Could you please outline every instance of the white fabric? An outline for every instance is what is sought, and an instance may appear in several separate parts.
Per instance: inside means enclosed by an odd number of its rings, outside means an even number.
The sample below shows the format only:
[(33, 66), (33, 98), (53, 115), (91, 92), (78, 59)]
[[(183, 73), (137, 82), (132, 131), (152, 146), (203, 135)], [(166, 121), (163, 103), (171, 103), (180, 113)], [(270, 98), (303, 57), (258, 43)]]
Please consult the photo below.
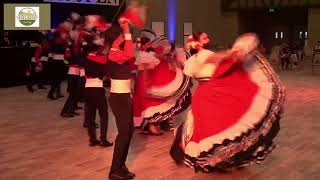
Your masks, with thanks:
[(55, 60), (59, 60), (64, 61), (65, 59), (64, 58), (64, 54), (54, 54), (53, 52), (52, 57), (52, 59)]
[(183, 73), (188, 76), (191, 77), (201, 78), (202, 77), (210, 77), (213, 75), (214, 71), (216, 68), (219, 61), (217, 59), (217, 63), (206, 63), (206, 60), (215, 52), (213, 52), (209, 50), (201, 50), (201, 51), (194, 55), (189, 58), (184, 64), (184, 68)]
[(299, 61), (298, 58), (297, 54), (291, 54), (290, 58), (290, 62), (297, 63)]
[(48, 61), (48, 57), (46, 56), (42, 56), (41, 55), (40, 60), (46, 62)]
[(111, 79), (111, 87), (110, 92), (113, 93), (131, 93), (131, 80), (119, 80)]
[(142, 118), (149, 118), (154, 116), (155, 114), (159, 113), (161, 113), (159, 114), (164, 113), (168, 111), (173, 108), (176, 104), (177, 100), (177, 98), (172, 98), (165, 102), (160, 104), (161, 105), (153, 106), (149, 107), (142, 112), (141, 114)]
[(40, 47), (40, 44), (32, 42), (30, 43), (30, 47)]
[(102, 89), (103, 85), (103, 81), (102, 80), (98, 78), (92, 78), (94, 79), (87, 78), (89, 79), (86, 79), (85, 87), (101, 87)]
[(85, 69), (81, 68), (80, 67), (80, 72), (79, 73), (80, 77), (86, 76), (85, 75)]
[(251, 52), (258, 47), (259, 43), (259, 39), (257, 38), (256, 34), (252, 33), (246, 33), (237, 38), (234, 44), (233, 45), (232, 50), (236, 50), (240, 51), (244, 54), (247, 54)]
[[(41, 56), (40, 59), (40, 61), (47, 62), (48, 61), (48, 57), (44, 56)], [(37, 62), (33, 56), (31, 59), (31, 63), (32, 62), (38, 63)]]
[(37, 62), (33, 56), (31, 59), (31, 62), (37, 63)]
[[(138, 54), (137, 59), (136, 57), (135, 65), (137, 65), (138, 69), (139, 70), (152, 69), (156, 67), (160, 62), (160, 60), (159, 59), (155, 57), (155, 53), (153, 52), (149, 52), (139, 51)], [(144, 66), (147, 65), (147, 67)]]
[(128, 33), (126, 34), (124, 34), (125, 41), (126, 40), (132, 40), (132, 35)]
[(69, 75), (79, 75), (80, 74), (80, 70), (79, 67), (69, 67), (68, 72)]

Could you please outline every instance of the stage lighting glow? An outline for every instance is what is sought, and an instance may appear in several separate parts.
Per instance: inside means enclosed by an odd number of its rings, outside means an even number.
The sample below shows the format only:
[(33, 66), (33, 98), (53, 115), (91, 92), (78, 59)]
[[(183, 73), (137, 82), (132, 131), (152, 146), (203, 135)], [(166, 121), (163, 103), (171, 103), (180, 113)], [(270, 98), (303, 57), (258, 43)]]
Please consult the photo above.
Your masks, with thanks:
[(174, 42), (176, 39), (176, 18), (177, 0), (167, 0), (167, 9), (168, 15), (167, 13), (168, 19), (168, 37), (171, 42)]

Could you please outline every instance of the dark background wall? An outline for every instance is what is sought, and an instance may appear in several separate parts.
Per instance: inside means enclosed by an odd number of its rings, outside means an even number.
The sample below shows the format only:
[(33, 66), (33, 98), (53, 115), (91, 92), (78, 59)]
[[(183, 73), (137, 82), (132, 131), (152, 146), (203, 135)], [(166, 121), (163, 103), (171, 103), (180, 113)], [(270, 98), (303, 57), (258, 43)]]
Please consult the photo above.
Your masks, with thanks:
[[(0, 87), (6, 87), (10, 86), (21, 85), (25, 83), (26, 79), (25, 72), (27, 68), (31, 58), (34, 52), (35, 48), (32, 48), (19, 46), (19, 42), (27, 40), (34, 41), (38, 40), (40, 36), (38, 31), (32, 31), (26, 30), (24, 31), (8, 31), (10, 41), (14, 46), (16, 41), (18, 46), (18, 47), (13, 46), (7, 47), (0, 47), (1, 60), (0, 73)], [(106, 20), (111, 21), (114, 17), (119, 15), (125, 9), (125, 3), (123, 6), (119, 7), (96, 5), (82, 4), (60, 3), (51, 3), (51, 28), (55, 28), (58, 24), (65, 20), (69, 16), (71, 12), (76, 12), (82, 15), (94, 14), (103, 16)], [(0, 45), (3, 38), (4, 31), (3, 30), (3, 3), (43, 3), (43, 0), (1, 0), (0, 9)], [(121, 5), (124, 0), (120, 0)], [(119, 14), (117, 13), (119, 9)]]
[[(273, 12), (269, 12), (268, 10), (250, 11), (239, 11), (239, 33), (254, 32), (258, 34), (265, 47), (269, 50), (275, 45), (280, 45), (281, 43), (285, 43), (292, 47), (297, 45), (304, 47), (304, 38), (302, 39), (299, 38), (299, 31), (308, 32), (308, 8), (291, 8), (289, 9), (277, 9)], [(283, 38), (275, 39), (275, 33), (283, 32)]]

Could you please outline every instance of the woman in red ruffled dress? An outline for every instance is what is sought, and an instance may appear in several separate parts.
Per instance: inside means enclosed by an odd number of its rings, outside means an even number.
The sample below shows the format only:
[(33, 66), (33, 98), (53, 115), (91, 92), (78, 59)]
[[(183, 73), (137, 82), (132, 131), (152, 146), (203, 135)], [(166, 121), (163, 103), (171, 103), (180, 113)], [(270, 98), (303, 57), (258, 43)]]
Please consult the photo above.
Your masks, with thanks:
[(140, 38), (142, 42), (141, 50), (138, 55), (135, 63), (138, 68), (138, 76), (136, 81), (134, 97), (133, 96), (134, 117), (135, 125), (140, 126), (145, 131), (152, 135), (160, 135), (162, 134), (158, 128), (158, 125), (165, 123), (169, 124), (173, 117), (184, 110), (189, 106), (191, 97), (190, 88), (190, 78), (184, 76), (181, 69), (176, 61), (178, 56), (182, 62), (181, 57), (186, 59), (185, 53), (181, 52), (181, 49), (177, 50), (173, 50), (169, 42), (166, 38), (162, 38), (154, 39), (149, 36)]
[(273, 139), (277, 134), (280, 128), (279, 121), (285, 94), (284, 89), (275, 73), (266, 59), (260, 54), (256, 50), (259, 41), (254, 34), (246, 34), (237, 39), (231, 50), (215, 53), (211, 51), (200, 48), (198, 52), (186, 61), (184, 68), (184, 73), (189, 76), (195, 78), (199, 83), (192, 97), (191, 109), (188, 114), (185, 122), (176, 130), (176, 138), (171, 149), (170, 153), (172, 157), (178, 164), (183, 162), (197, 171), (210, 172), (217, 170), (228, 170), (244, 166), (254, 162), (261, 162), (275, 147)]

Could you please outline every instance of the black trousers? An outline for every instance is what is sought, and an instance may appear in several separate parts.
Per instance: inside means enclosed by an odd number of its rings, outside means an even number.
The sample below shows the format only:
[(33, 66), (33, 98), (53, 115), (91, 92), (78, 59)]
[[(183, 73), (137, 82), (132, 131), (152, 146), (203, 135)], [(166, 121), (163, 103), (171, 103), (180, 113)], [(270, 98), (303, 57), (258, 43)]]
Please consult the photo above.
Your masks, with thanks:
[(98, 110), (100, 117), (100, 140), (106, 140), (108, 125), (108, 105), (106, 97), (104, 88), (96, 87), (88, 87), (90, 88), (85, 88), (85, 120), (88, 124), (88, 134), (91, 142), (92, 141), (96, 140), (96, 126), (95, 122), (96, 112)]
[(121, 168), (125, 166), (125, 164), (127, 157), (129, 148), (133, 133), (134, 129), (133, 122), (132, 101), (129, 93), (122, 94), (112, 93), (111, 92), (109, 99), (109, 103), (116, 120), (116, 124), (118, 129), (118, 133), (117, 137), (115, 141), (115, 145), (112, 164), (110, 172), (116, 172), (120, 170)]
[(79, 84), (79, 95), (78, 93), (79, 97), (79, 101), (81, 102), (84, 102), (85, 96), (85, 85), (86, 81), (85, 76), (81, 76), (83, 77), (80, 77)]
[(77, 103), (79, 100), (79, 96), (80, 92), (79, 87), (80, 87), (79, 76), (77, 75), (68, 75), (67, 80), (68, 78), (68, 87), (67, 92), (68, 90), (69, 95), (62, 110), (61, 114), (66, 113), (70, 113), (74, 112), (77, 105)]
[(42, 62), (43, 68), (40, 72), (37, 72), (35, 69), (37, 65), (37, 64), (32, 62), (30, 65), (30, 74), (31, 75), (27, 76), (27, 86), (31, 88), (32, 88), (32, 86), (36, 84), (37, 85), (39, 86), (37, 87), (42, 87), (40, 86), (44, 85), (46, 77), (45, 75), (46, 71), (44, 62), (43, 64)]
[(290, 62), (289, 58), (281, 58), (281, 65), (282, 69), (288, 69), (289, 67)]
[(51, 85), (51, 87), (48, 96), (53, 96), (55, 93), (59, 95), (60, 93), (61, 95), (61, 82), (65, 79), (67, 72), (67, 67), (64, 63), (64, 61), (60, 60), (51, 60), (48, 65), (49, 67), (50, 75), (52, 78), (50, 85)]

